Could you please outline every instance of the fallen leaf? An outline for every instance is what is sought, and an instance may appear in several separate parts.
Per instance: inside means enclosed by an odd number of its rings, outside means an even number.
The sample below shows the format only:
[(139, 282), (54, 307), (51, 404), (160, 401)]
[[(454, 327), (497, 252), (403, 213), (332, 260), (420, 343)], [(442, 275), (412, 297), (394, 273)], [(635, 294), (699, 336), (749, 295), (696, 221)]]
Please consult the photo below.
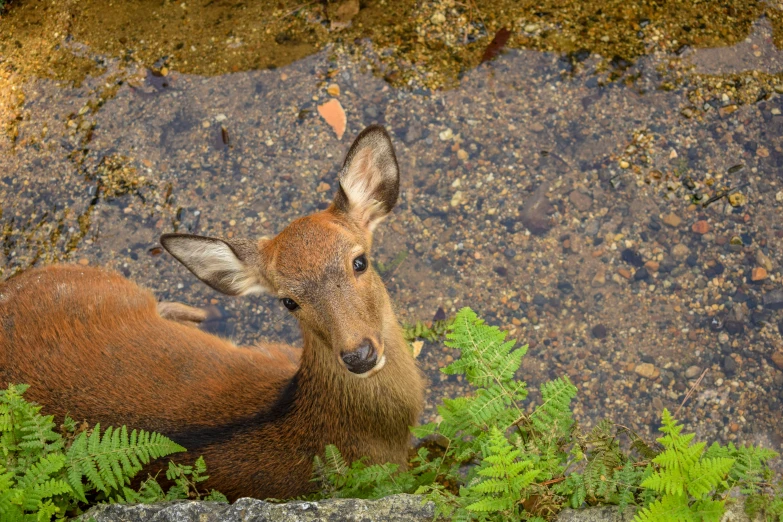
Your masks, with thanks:
[(325, 122), (331, 126), (337, 135), (338, 140), (341, 139), (345, 131), (347, 123), (347, 118), (343, 107), (337, 99), (332, 99), (327, 102), (317, 107), (318, 112)]
[(423, 347), (424, 343), (423, 341), (415, 341), (411, 343), (411, 344), (413, 351), (413, 357), (416, 358), (419, 356)]
[(502, 28), (497, 31), (493, 39), (483, 53), (480, 63), (484, 63), (495, 59), (505, 46), (509, 39), (511, 33), (507, 28)]

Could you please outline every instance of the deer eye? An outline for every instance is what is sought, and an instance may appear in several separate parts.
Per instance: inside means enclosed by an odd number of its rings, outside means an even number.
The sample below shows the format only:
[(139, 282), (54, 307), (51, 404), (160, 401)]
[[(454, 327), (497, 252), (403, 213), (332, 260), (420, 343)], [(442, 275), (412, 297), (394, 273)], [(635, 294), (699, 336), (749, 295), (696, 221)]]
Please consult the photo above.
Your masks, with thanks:
[(363, 254), (353, 260), (353, 268), (356, 273), (361, 273), (365, 272), (368, 266), (368, 263), (365, 255)]
[(289, 298), (283, 298), (280, 300), (285, 307), (290, 311), (294, 311), (298, 309), (299, 305), (293, 300)]

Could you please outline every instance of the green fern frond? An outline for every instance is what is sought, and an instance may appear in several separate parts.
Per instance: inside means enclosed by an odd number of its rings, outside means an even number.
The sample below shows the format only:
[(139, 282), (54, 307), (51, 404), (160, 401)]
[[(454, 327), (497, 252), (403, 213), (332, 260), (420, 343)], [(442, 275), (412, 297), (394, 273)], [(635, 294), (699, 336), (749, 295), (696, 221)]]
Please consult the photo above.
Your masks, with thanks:
[(634, 518), (634, 522), (697, 522), (698, 520), (690, 508), (686, 495), (668, 495), (659, 500), (654, 502), (647, 507), (639, 510)]
[(541, 385), (542, 402), (530, 416), (530, 421), (539, 433), (545, 433), (554, 431), (559, 434), (563, 434), (573, 425), (573, 420), (570, 405), (571, 400), (576, 397), (577, 389), (566, 376), (545, 383)]

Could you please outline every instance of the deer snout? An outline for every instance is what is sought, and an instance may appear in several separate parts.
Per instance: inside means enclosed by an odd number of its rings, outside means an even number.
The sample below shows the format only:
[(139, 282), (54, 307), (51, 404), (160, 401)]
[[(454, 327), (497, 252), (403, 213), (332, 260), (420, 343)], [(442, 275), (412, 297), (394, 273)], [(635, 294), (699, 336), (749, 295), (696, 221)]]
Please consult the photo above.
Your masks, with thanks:
[(341, 352), (340, 356), (347, 369), (351, 372), (360, 376), (368, 376), (370, 371), (377, 368), (379, 371), (386, 359), (382, 355), (379, 362), (378, 351), (372, 339), (364, 338), (355, 350), (345, 352)]

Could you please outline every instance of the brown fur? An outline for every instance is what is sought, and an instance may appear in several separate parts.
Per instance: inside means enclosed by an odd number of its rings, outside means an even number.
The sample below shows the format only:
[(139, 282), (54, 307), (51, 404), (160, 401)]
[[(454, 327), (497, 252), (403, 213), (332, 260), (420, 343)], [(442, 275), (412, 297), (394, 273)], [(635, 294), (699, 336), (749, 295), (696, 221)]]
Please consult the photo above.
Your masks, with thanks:
[[(304, 334), (300, 360), (294, 348), (271, 343), (250, 349), (237, 347), (227, 341), (160, 316), (153, 295), (115, 273), (67, 264), (32, 270), (0, 284), (0, 378), (3, 382), (31, 384), (27, 396), (61, 418), (67, 413), (79, 421), (140, 428), (165, 433), (191, 450), (185, 461), (204, 454), (211, 476), (207, 486), (224, 492), (231, 500), (243, 496), (287, 498), (309, 492), (312, 460), (328, 444), (336, 444), (349, 461), (366, 455), (370, 462), (405, 463), (410, 437), (408, 427), (416, 423), (422, 405), (423, 383), (394, 314), (384, 285), (372, 268), (357, 276), (351, 266), (358, 251), (369, 254), (372, 227), (366, 220), (366, 205), (358, 216), (341, 195), (330, 209), (295, 221), (273, 239), (259, 241), (250, 256), (257, 265), (247, 269), (274, 295), (294, 299), (301, 307), (295, 313)], [(349, 372), (341, 362), (340, 352), (353, 349), (364, 339), (372, 339), (387, 364), (365, 379)]]

